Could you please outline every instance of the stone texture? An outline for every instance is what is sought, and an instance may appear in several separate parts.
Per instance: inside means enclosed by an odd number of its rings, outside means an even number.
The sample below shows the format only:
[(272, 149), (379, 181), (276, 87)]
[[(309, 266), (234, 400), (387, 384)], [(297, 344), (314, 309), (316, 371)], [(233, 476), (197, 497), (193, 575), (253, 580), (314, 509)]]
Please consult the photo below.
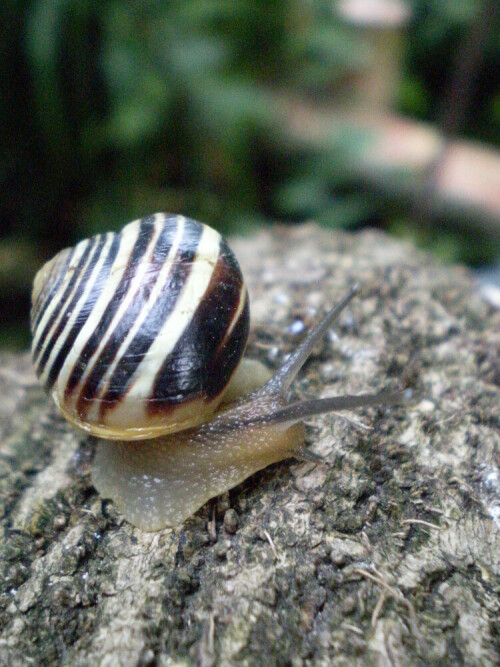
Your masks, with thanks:
[(0, 665), (261, 665), (407, 665), (494, 665), (498, 657), (499, 618), (500, 496), (499, 452), (500, 314), (483, 301), (470, 274), (464, 268), (443, 266), (408, 245), (371, 231), (351, 236), (306, 225), (292, 229), (277, 229), (231, 243), (246, 275), (252, 298), (253, 326), (248, 353), (275, 367), (323, 310), (339, 298), (353, 280), (361, 283), (362, 292), (305, 367), (295, 385), (296, 396), (350, 393), (393, 385), (412, 387), (418, 399), (410, 406), (325, 416), (308, 422), (310, 450), (325, 457), (328, 465), (287, 461), (264, 470), (204, 508), (178, 528), (148, 535), (125, 523), (110, 502), (99, 498), (89, 482), (93, 443), (62, 422), (36, 383), (27, 355), (0, 357), (0, 515), (3, 531), (0, 541)]

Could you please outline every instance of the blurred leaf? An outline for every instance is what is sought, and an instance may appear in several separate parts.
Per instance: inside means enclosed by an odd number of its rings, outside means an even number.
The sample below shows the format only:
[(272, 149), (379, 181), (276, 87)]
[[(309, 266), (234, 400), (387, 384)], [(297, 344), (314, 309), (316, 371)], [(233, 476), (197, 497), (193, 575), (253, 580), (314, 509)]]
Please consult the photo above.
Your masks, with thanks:
[[(369, 134), (335, 122), (338, 107), (373, 56), (373, 42), (364, 31), (340, 23), (331, 0), (147, 0), (141, 2), (76, 0), (5, 0), (0, 6), (3, 34), (0, 43), (0, 141), (0, 201), (3, 237), (29, 239), (42, 256), (97, 231), (120, 228), (124, 222), (155, 210), (181, 211), (229, 233), (279, 221), (314, 217), (327, 226), (357, 226), (367, 223), (388, 227), (407, 209), (410, 174), (402, 170), (386, 175), (384, 193), (375, 195), (359, 180), (359, 156), (367, 151)], [(406, 42), (406, 71), (399, 93), (401, 110), (432, 123), (441, 106), (454, 60), (483, 3), (479, 0), (413, 0), (414, 18)], [(466, 136), (499, 143), (500, 113), (499, 83), (500, 30), (493, 30), (463, 131)], [(495, 254), (494, 244), (445, 231), (453, 219), (429, 232), (416, 231), (418, 241), (445, 256), (476, 262)], [(293, 134), (289, 125), (290, 108), (302, 114)]]
[(61, 46), (60, 35), (60, 26), (64, 20), (65, 14), (71, 5), (71, 0), (39, 0), (33, 3), (27, 22), (26, 33), (27, 50), (31, 60), (36, 98), (36, 110), (38, 114), (38, 120), (43, 131), (46, 145), (54, 157), (62, 158), (71, 151), (70, 131), (64, 109), (63, 92), (59, 72), (59, 51)]
[(374, 208), (370, 201), (361, 193), (358, 193), (331, 199), (329, 206), (324, 208), (315, 220), (322, 226), (337, 228), (347, 228), (359, 226), (361, 220), (369, 218), (374, 213)]
[(425, 117), (429, 112), (429, 101), (425, 87), (418, 79), (405, 76), (402, 80), (399, 89), (398, 99), (400, 108), (405, 112), (416, 117)]
[(328, 206), (330, 198), (325, 188), (325, 184), (323, 180), (320, 176), (308, 176), (289, 181), (278, 190), (276, 198), (276, 205), (278, 209), (282, 210), (284, 214), (299, 220), (313, 217), (323, 208)]

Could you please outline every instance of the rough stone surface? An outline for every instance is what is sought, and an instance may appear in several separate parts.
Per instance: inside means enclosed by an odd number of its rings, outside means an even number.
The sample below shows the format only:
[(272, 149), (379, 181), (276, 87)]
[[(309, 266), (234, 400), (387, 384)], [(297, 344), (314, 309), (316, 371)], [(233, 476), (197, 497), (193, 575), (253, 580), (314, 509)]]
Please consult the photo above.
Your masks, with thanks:
[(411, 247), (374, 232), (353, 235), (329, 232), (308, 226), (270, 231), (232, 243), (245, 272), (252, 297), (253, 325), (248, 352), (275, 367), (322, 311), (342, 295), (351, 281), (360, 281), (362, 292), (305, 367), (295, 385), (296, 395), (330, 395), (397, 385), (411, 387), (419, 396), (413, 405), (316, 418), (307, 425), (311, 450), (325, 457), (329, 465), (289, 461), (267, 468), (199, 512), (178, 529), (146, 534), (124, 522), (111, 503), (98, 497), (89, 480), (94, 444), (60, 420), (36, 383), (27, 355), (0, 357), (0, 568), (0, 665), (250, 665), (420, 665), (498, 665), (499, 618), (500, 502), (499, 446), (500, 316), (481, 298), (467, 270), (440, 265)]

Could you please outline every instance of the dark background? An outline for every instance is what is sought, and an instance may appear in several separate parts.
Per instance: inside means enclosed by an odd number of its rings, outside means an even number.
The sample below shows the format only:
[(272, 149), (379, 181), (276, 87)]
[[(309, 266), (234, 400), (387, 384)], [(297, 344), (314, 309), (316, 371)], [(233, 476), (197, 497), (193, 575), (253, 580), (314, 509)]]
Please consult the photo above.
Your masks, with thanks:
[(463, 137), (497, 150), (500, 139), (500, 26), (496, 0), (418, 0), (406, 3), (407, 18), (347, 19), (339, 3), (316, 0), (184, 0), (172, 2), (115, 0), (99, 3), (82, 0), (3, 1), (0, 6), (1, 35), (0, 84), (0, 347), (23, 348), (29, 344), (28, 317), (30, 287), (35, 270), (60, 249), (98, 231), (118, 229), (132, 219), (159, 210), (184, 213), (229, 233), (245, 233), (260, 225), (314, 220), (329, 227), (356, 228), (371, 225), (411, 238), (448, 261), (461, 261), (476, 267), (493, 264), (498, 257), (498, 225), (490, 219), (483, 225), (481, 208), (434, 206), (429, 196), (440, 160), (418, 175), (419, 187), (414, 189), (416, 174), (404, 168), (386, 178), (366, 178), (355, 165), (368, 144), (362, 119), (384, 117), (392, 113), (430, 123), (446, 141)]

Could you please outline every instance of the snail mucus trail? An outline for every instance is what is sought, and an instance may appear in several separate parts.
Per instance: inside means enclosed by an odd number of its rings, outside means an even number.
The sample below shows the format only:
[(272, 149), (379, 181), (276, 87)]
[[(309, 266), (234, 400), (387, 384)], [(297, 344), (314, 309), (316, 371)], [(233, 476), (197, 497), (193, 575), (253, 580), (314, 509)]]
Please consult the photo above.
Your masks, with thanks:
[(405, 394), (390, 391), (289, 402), (289, 386), (319, 340), (357, 292), (356, 286), (313, 328), (272, 378), (261, 363), (243, 358), (249, 327), (248, 295), (238, 263), (224, 239), (212, 228), (182, 216), (159, 213), (127, 224), (119, 233), (100, 234), (62, 251), (38, 271), (33, 287), (31, 321), (33, 335), (32, 354), (37, 376), (65, 418), (79, 428), (99, 439), (92, 472), (93, 484), (103, 497), (112, 499), (128, 521), (142, 529), (152, 531), (179, 524), (210, 499), (230, 489), (260, 469), (288, 457), (305, 457), (303, 420), (314, 415), (360, 407), (401, 402)]

